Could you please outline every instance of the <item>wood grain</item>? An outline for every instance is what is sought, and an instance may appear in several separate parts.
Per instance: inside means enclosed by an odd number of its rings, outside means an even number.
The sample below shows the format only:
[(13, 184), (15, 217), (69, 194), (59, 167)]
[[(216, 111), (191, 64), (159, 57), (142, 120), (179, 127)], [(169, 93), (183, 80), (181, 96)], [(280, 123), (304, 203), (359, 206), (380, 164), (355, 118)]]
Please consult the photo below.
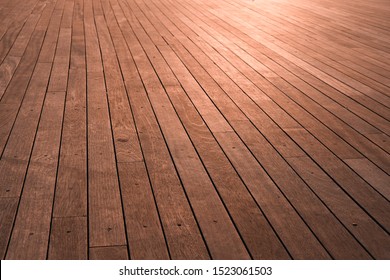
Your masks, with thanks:
[(0, 0), (0, 259), (117, 259), (381, 259), (390, 259), (390, 193), (389, 189), (390, 159), (390, 35), (389, 8), (386, 1), (279, 0), (255, 1), (226, 0)]

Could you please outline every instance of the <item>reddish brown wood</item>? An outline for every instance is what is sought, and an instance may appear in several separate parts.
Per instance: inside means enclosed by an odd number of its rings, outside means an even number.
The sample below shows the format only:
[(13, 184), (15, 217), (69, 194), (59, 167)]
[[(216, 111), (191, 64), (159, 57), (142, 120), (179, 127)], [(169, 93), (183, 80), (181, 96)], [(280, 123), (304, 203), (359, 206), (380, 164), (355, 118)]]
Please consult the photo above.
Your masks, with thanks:
[(238, 0), (0, 0), (0, 259), (360, 259), (390, 259), (390, 253), (390, 177), (390, 44), (389, 8), (386, 1), (278, 0), (242, 1)]

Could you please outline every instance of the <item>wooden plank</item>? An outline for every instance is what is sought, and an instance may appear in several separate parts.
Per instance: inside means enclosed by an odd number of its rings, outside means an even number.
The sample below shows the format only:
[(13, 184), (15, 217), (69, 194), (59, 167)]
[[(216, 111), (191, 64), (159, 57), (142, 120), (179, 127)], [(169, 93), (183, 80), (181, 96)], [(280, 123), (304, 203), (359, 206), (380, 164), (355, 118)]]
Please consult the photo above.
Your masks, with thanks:
[[(331, 24), (327, 21), (327, 17), (321, 15), (317, 12), (310, 11), (310, 14), (314, 15), (314, 19), (317, 25), (320, 26), (325, 27), (325, 29), (330, 31), (334, 29), (334, 33), (336, 34), (338, 38), (343, 38), (343, 40), (353, 43), (354, 45), (358, 45), (365, 49), (369, 49), (373, 51), (373, 52), (387, 49), (382, 46), (378, 44), (378, 39), (371, 39), (373, 42), (368, 41), (366, 36), (366, 38), (360, 34), (359, 37), (353, 34), (359, 31), (349, 28), (349, 32), (344, 31), (341, 25), (343, 25), (343, 21), (339, 24), (335, 25)], [(308, 6), (302, 3), (302, 7), (306, 10)], [(318, 10), (324, 11), (319, 5)]]
[(103, 65), (107, 90), (107, 94), (109, 103), (113, 134), (115, 145), (115, 150), (118, 163), (119, 162), (131, 162), (144, 160), (139, 145), (139, 141), (136, 132), (134, 121), (130, 107), (118, 62), (114, 47), (103, 15), (95, 18), (97, 26), (99, 41), (101, 45)]
[(57, 45), (57, 42), (59, 34), (59, 30), (61, 25), (61, 21), (63, 13), (63, 8), (60, 8), (58, 4), (61, 3), (59, 2), (61, 1), (57, 2), (56, 8), (53, 12), (48, 29), (47, 30), (46, 36), (42, 46), (41, 52), (38, 59), (39, 62), (53, 62)]
[(52, 226), (50, 234), (50, 238), (48, 254), (48, 259), (55, 260), (83, 260), (88, 259), (88, 245), (87, 222), (87, 217), (62, 217), (60, 218), (52, 218)]
[(60, 30), (53, 67), (49, 85), (48, 87), (48, 91), (66, 91), (67, 87), (68, 79), (68, 73), (70, 56), (71, 36), (71, 28), (61, 28)]
[[(375, 152), (369, 151), (369, 149), (377, 149), (369, 141), (364, 144), (366, 145), (361, 145), (361, 141), (366, 142), (365, 141), (362, 137), (351, 130), (350, 129), (346, 130), (344, 125), (344, 128), (337, 131), (344, 139), (358, 149), (361, 149), (364, 154), (370, 157), (371, 160), (375, 162), (379, 166), (386, 169), (387, 167), (385, 163), (386, 159), (383, 158), (384, 155), (379, 151)], [(298, 91), (293, 87), (285, 82), (280, 77), (270, 79), (273, 83), (283, 91), (287, 93), (293, 92), (298, 93)], [(322, 137), (321, 141), (326, 141), (328, 145), (336, 145), (340, 144), (340, 141), (329, 141), (329, 136), (327, 137)], [(348, 146), (344, 145), (345, 148), (341, 149), (337, 149), (337, 154), (343, 155)], [(259, 54), (258, 50), (254, 47), (250, 49), (251, 53), (255, 54)], [(261, 54), (258, 59), (259, 61), (263, 61), (267, 59), (264, 55)], [(354, 141), (353, 138), (349, 137), (351, 133), (355, 135), (355, 139), (359, 139), (359, 141)], [(244, 38), (234, 31), (234, 34), (240, 38)], [(292, 99), (296, 102), (301, 100), (295, 97)], [(349, 155), (345, 158), (356, 157), (356, 155)], [(231, 37), (232, 33), (230, 31), (224, 31), (224, 33), (229, 33)], [(305, 106), (305, 109), (309, 108), (308, 110), (313, 110), (313, 108)], [(241, 50), (240, 55), (246, 55)], [(302, 113), (296, 116), (298, 117), (302, 117)], [(302, 118), (302, 121), (305, 121), (306, 118)], [(318, 110), (314, 111), (315, 113), (319, 112)], [(333, 118), (332, 123), (336, 120)], [(244, 41), (244, 45), (245, 43), (244, 39), (239, 39)], [(246, 38), (246, 40), (252, 40), (247, 38)], [(271, 60), (270, 63), (274, 64)], [(257, 82), (255, 79), (252, 81)], [(225, 39), (224, 42), (228, 42)]]
[(8, 198), (0, 197), (0, 233), (1, 231), (0, 240), (0, 259), (5, 260), (5, 255), (8, 245), (14, 222), (15, 214), (17, 211), (19, 200), (19, 198), (15, 197)]
[(307, 157), (302, 157), (298, 158), (291, 158), (287, 160), (292, 166), (305, 181), (327, 205), (340, 220), (374, 258), (381, 259), (387, 259), (389, 256), (389, 237), (386, 231), (373, 221), (371, 217), (361, 208), (329, 177)]
[(324, 248), (322, 243), (318, 239), (280, 189), (270, 177), (244, 144), (235, 133), (217, 133), (216, 137), (232, 163), (243, 180), (262, 209), (267, 218), (270, 222), (291, 255), (295, 259), (325, 259), (330, 258), (329, 252)]
[(27, 19), (25, 24), (12, 46), (8, 54), (9, 55), (11, 56), (22, 57), (28, 43), (33, 32), (34, 31), (40, 17), (40, 14), (31, 14)]
[(85, 3), (85, 12), (86, 42), (86, 47), (90, 52), (94, 59), (94, 64), (89, 66), (89, 54), (87, 51), (87, 96), (88, 126), (87, 130), (88, 136), (88, 179), (89, 189), (88, 193), (89, 233), (89, 247), (126, 245), (125, 229), (119, 185), (117, 173), (109, 112), (107, 101), (105, 84), (100, 52), (100, 48), (99, 44), (93, 45), (98, 40), (92, 13), (94, 8), (90, 0)]
[[(259, 204), (272, 225), (276, 229), (278, 234), (290, 253), (295, 258), (321, 258), (327, 255), (308, 230), (307, 226), (302, 222), (291, 206), (289, 206), (287, 200), (282, 200), (283, 195), (277, 190), (277, 188), (258, 164), (240, 140), (235, 140), (233, 144), (225, 139), (234, 138), (235, 132), (214, 132), (214, 135), (224, 151), (257, 202)], [(195, 122), (196, 117), (188, 113), (190, 109), (184, 99), (174, 95), (170, 98), (174, 102), (177, 111), (182, 113), (182, 119), (184, 123), (189, 122), (196, 127), (194, 133), (201, 134), (201, 143), (195, 146), (208, 146), (211, 141), (204, 134), (200, 128), (202, 121)], [(178, 58), (172, 55), (168, 48), (159, 47), (173, 71), (177, 74), (184, 71), (184, 65), (180, 65)], [(191, 83), (180, 80), (183, 84), (184, 88), (191, 99), (195, 98), (199, 98), (200, 93), (195, 80)], [(212, 117), (205, 115), (204, 120), (208, 126), (212, 128), (212, 123), (216, 120)], [(278, 203), (268, 208), (267, 206), (272, 201), (274, 196), (279, 197)], [(289, 218), (280, 219), (279, 216), (274, 214), (275, 212), (287, 214)], [(270, 191), (270, 193), (261, 190), (256, 186), (267, 185), (264, 189)], [(199, 105), (197, 109), (203, 113), (204, 106)], [(305, 242), (300, 242), (294, 238), (304, 238)], [(278, 207), (281, 207), (281, 212), (274, 210)], [(289, 225), (281, 221), (290, 220)], [(306, 245), (308, 249), (302, 249), (302, 244)], [(296, 230), (300, 234), (290, 234)], [(291, 225), (289, 230), (283, 230)], [(296, 244), (301, 244), (298, 249)]]
[(70, 69), (69, 76), (69, 83), (66, 98), (60, 158), (54, 206), (54, 217), (58, 217), (87, 216), (87, 148), (86, 115), (86, 74), (85, 69)]
[[(364, 83), (366, 77), (362, 75), (358, 76), (353, 72), (325, 58), (320, 53), (313, 52), (304, 45), (301, 46), (300, 43), (294, 41), (292, 42), (284, 36), (278, 36), (274, 34), (272, 26), (267, 25), (260, 30), (264, 30), (267, 38), (278, 38), (278, 44), (291, 53), (315, 67), (331, 75), (339, 80), (374, 99), (386, 104), (389, 100), (380, 93), (382, 90), (381, 86), (377, 87), (374, 81), (370, 82), (370, 88)], [(252, 18), (250, 13), (248, 12), (249, 19), (246, 20), (253, 28), (252, 20), (259, 21), (257, 16)], [(236, 11), (237, 17), (241, 15)], [(296, 49), (300, 52), (293, 53)], [(373, 89), (379, 89), (379, 92), (378, 92)], [(255, 27), (259, 30), (259, 25)]]
[[(178, 97), (185, 95), (174, 75), (171, 71), (167, 71), (168, 66), (159, 53), (156, 48), (151, 48), (147, 40), (143, 43), (150, 58), (155, 70), (161, 81), (179, 116), (196, 149), (209, 173), (212, 180), (225, 203), (244, 241), (255, 258), (265, 258), (277, 255), (282, 258), (286, 258), (287, 255), (259, 210), (257, 206), (247, 191), (232, 167), (227, 160), (203, 122), (200, 120), (198, 115), (188, 107), (188, 98), (183, 99)], [(250, 233), (255, 228), (260, 228), (265, 229), (258, 236), (258, 240), (253, 237)], [(261, 241), (263, 238), (271, 241), (264, 246)], [(249, 215), (253, 218), (249, 221), (242, 217), (247, 217)], [(187, 108), (183, 110), (183, 104), (187, 103)], [(143, 41), (146, 39), (141, 32)]]
[(389, 218), (386, 214), (390, 206), (387, 200), (378, 193), (369, 185), (358, 176), (343, 162), (339, 160), (336, 156), (325, 150), (319, 150), (316, 144), (317, 140), (307, 135), (307, 137), (303, 136), (308, 133), (301, 130), (287, 130), (287, 133), (300, 145), (309, 149), (309, 154), (339, 185), (361, 205), (363, 205), (365, 210), (371, 214), (386, 230), (389, 228)]
[[(11, 145), (9, 149), (13, 155), (13, 159), (8, 163), (15, 167), (9, 166), (17, 175), (12, 178), (5, 176), (4, 184), (8, 182), (6, 189), (6, 193), (11, 193), (11, 189), (20, 195), (21, 186), (21, 182), (24, 178), (25, 173), (33, 139), (34, 138), (39, 115), (41, 111), (43, 97), (46, 89), (50, 72), (51, 64), (47, 63), (38, 63), (35, 68), (33, 76), (23, 102), (25, 105), (25, 109), (22, 109), (19, 122), (21, 127), (23, 136), (18, 140), (14, 141), (11, 139)], [(34, 63), (38, 56), (45, 31), (41, 28), (40, 32), (34, 32), (19, 67), (14, 76), (16, 85), (15, 89), (19, 90), (19, 86), (23, 86), (24, 81), (28, 81), (28, 73), (34, 69)], [(12, 97), (1, 100), (10, 107), (18, 108), (19, 96), (23, 91), (18, 91), (17, 94), (10, 96)], [(38, 230), (41, 234), (37, 234), (38, 240), (42, 237), (42, 232)], [(41, 248), (40, 257), (38, 258), (43, 258), (43, 252)], [(15, 136), (19, 133), (14, 126)], [(12, 257), (18, 258), (23, 256), (16, 255)], [(29, 131), (31, 136), (25, 134)], [(20, 162), (17, 164), (14, 163), (15, 160)], [(2, 172), (8, 169), (2, 168)], [(11, 148), (13, 144), (16, 148)], [(11, 82), (11, 90), (12, 88), (12, 80)]]
[[(155, 203), (148, 179), (141, 149), (137, 133), (129, 102), (123, 81), (121, 72), (107, 25), (103, 17), (96, 17), (99, 39), (102, 49), (103, 66), (105, 74), (114, 140), (116, 158), (123, 202), (124, 211), (127, 227), (127, 234), (129, 242), (130, 252), (131, 259), (165, 259), (169, 257), (165, 241)], [(106, 7), (104, 10), (107, 21), (110, 21), (115, 25), (113, 14), (110, 8)]]
[[(135, 43), (132, 51), (136, 52), (134, 58), (140, 72), (140, 75), (147, 91), (155, 113), (159, 120), (159, 124), (169, 147), (177, 169), (199, 222), (201, 228), (212, 255), (216, 258), (248, 258), (247, 252), (223, 205), (193, 147), (166, 95), (152, 67), (145, 59), (141, 60), (137, 54), (141, 54), (140, 46)], [(217, 219), (218, 223), (213, 222)]]
[[(136, 67), (133, 60), (129, 58), (127, 47), (125, 48), (118, 46), (118, 40), (125, 44), (128, 37), (120, 36), (120, 41), (117, 36), (113, 38), (118, 55), (121, 68), (125, 79), (125, 83), (137, 126), (137, 129), (143, 152), (144, 150), (145, 160), (150, 180), (156, 199), (157, 207), (159, 211), (170, 254), (171, 258), (176, 259), (185, 259), (189, 258), (198, 259), (205, 259), (209, 258), (209, 254), (199, 231), (198, 226), (184, 192), (180, 181), (177, 175), (159, 128), (152, 111)], [(117, 18), (123, 19), (124, 15), (117, 3), (113, 3), (113, 9)], [(129, 26), (123, 21), (119, 21), (121, 29), (125, 32), (129, 32)]]
[(374, 165), (373, 163), (366, 159), (348, 159), (344, 161), (349, 165), (349, 166), (375, 189), (390, 201), (390, 190), (388, 187), (389, 175), (385, 173)]
[(9, 118), (5, 119), (6, 123), (3, 123), (3, 129), (1, 134), (2, 138), (0, 138), (0, 150), (3, 152), (8, 137), (13, 125), (27, 88), (35, 65), (35, 62), (39, 52), (39, 47), (43, 40), (44, 36), (44, 32), (39, 31), (34, 33), (25, 54), (22, 59), (4, 95), (0, 102), (2, 104), (7, 105), (9, 112)]
[[(188, 63), (187, 62), (187, 64), (188, 64)], [(208, 66), (208, 68), (209, 68), (209, 67)]]
[[(333, 44), (321, 39), (321, 44), (316, 43), (320, 41), (315, 39), (316, 33), (312, 33), (313, 25), (309, 25), (303, 21), (298, 22), (296, 16), (290, 14), (287, 18), (286, 15), (286, 10), (289, 11), (288, 7), (275, 13), (275, 8), (274, 10), (270, 4), (267, 8), (260, 9), (254, 5), (248, 5), (244, 4), (248, 11), (253, 12), (253, 15), (260, 19), (262, 23), (266, 22), (268, 27), (273, 29), (275, 33), (282, 33), (281, 40), (284, 36), (288, 36), (291, 39), (295, 39), (295, 36), (304, 37), (305, 40), (310, 42), (312, 44), (306, 46), (312, 50), (317, 52), (321, 51), (322, 54), (329, 58), (339, 63), (357, 71), (362, 74), (370, 77), (386, 86), (386, 77), (379, 75), (372, 69), (375, 65), (362, 61), (360, 57), (351, 55), (351, 52), (337, 52), (338, 48)], [(242, 3), (230, 1), (228, 3), (240, 8)], [(299, 44), (298, 40), (294, 41)], [(364, 18), (368, 19), (369, 17)]]
[(174, 259), (186, 259), (190, 258), (197, 259), (207, 259), (209, 256), (195, 219), (171, 160), (168, 151), (155, 121), (151, 116), (151, 112), (150, 108), (146, 107), (146, 103), (141, 96), (136, 96), (143, 92), (136, 92), (133, 87), (127, 87), (133, 89), (130, 96), (133, 106), (142, 148), (145, 154), (145, 160), (149, 176), (154, 192), (164, 231), (167, 241), (171, 258)]
[(1, 25), (0, 34), (0, 63), (5, 58), (15, 41), (20, 32), (27, 20), (31, 12), (34, 7), (39, 1), (30, 1), (27, 3), (22, 3), (25, 5), (20, 5), (19, 1), (13, 1), (15, 5), (10, 9), (8, 16), (2, 17), (3, 21)]
[[(2, 113), (7, 113), (2, 119), (1, 134), (3, 142), (1, 143), (2, 157), (0, 170), (1, 176), (2, 188), (5, 186), (5, 197), (14, 192), (14, 198), (1, 198), (2, 204), (8, 207), (2, 212), (1, 219), (1, 259), (5, 258), (6, 247), (8, 244), (15, 217), (17, 211), (16, 207), (19, 200), (17, 191), (22, 186), (17, 182), (20, 177), (16, 176), (16, 180), (5, 174), (9, 168), (14, 171), (16, 170), (23, 178), (26, 171), (25, 160), (18, 160), (18, 158), (23, 158), (28, 159), (31, 147), (41, 109), (43, 96), (46, 88), (50, 71), (50, 65), (44, 64), (34, 65), (40, 49), (44, 34), (44, 25), (40, 25), (40, 31), (34, 31), (28, 45), (25, 53), (20, 62), (19, 67), (6, 93), (12, 95), (12, 98), (2, 99)], [(24, 94), (33, 70), (32, 66), (35, 67), (34, 73), (27, 91), (25, 101), (25, 105), (20, 118), (25, 124), (20, 123), (14, 128), (18, 127), (24, 131), (20, 139), (15, 139), (15, 144), (11, 143), (9, 151), (13, 154), (12, 158), (22, 164), (13, 164), (16, 162), (6, 160), (4, 151), (5, 140), (8, 137), (11, 125), (15, 121), (15, 117), (21, 102), (20, 95)], [(12, 133), (19, 134), (16, 129)], [(7, 187), (3, 184), (8, 183)], [(2, 85), (4, 81), (2, 76)], [(30, 117), (25, 119), (26, 115)]]
[[(203, 83), (203, 81), (200, 77), (197, 72), (195, 72), (194, 70), (193, 75), (195, 74), (195, 77), (197, 77), (199, 82)], [(358, 246), (354, 240), (350, 238), (351, 245), (355, 248), (359, 248), (355, 246)], [(361, 254), (360, 257), (364, 257), (367, 256), (365, 252), (361, 250)], [(267, 144), (263, 143), (258, 146), (263, 146)], [(182, 59), (184, 55), (183, 52), (181, 54)], [(195, 66), (191, 66), (190, 64), (190, 67), (192, 67), (193, 70)], [(207, 90), (207, 92), (210, 92), (212, 90)], [(325, 237), (327, 238), (330, 236), (328, 235)], [(187, 60), (187, 65), (189, 65), (188, 61)], [(353, 242), (354, 243), (355, 242), (355, 245), (352, 245)], [(339, 226), (340, 230), (342, 230), (341, 226), (340, 228)], [(177, 45), (174, 46), (177, 48)], [(269, 157), (271, 155), (270, 153)], [(343, 252), (338, 252), (341, 253)], [(226, 115), (228, 115), (227, 113)], [(232, 120), (231, 122), (233, 122)], [(203, 60), (202, 61), (203, 63)], [(282, 161), (281, 162), (282, 164)], [(353, 249), (352, 250), (353, 252)]]
[(50, 228), (52, 207), (57, 169), (57, 165), (62, 124), (64, 98), (65, 92), (55, 93), (51, 92), (47, 94), (43, 108), (42, 116), (40, 121), (29, 166), (26, 177), (15, 222), (6, 257), (6, 259), (46, 259)]
[[(2, 37), (0, 41), (0, 47), (1, 45), (0, 52), (0, 60), (2, 63), (4, 59), (7, 55), (12, 46), (12, 45), (19, 33), (23, 26), (23, 22), (15, 22), (14, 25), (7, 29), (5, 33)], [(27, 18), (23, 18), (24, 22)]]
[[(180, 99), (172, 102), (177, 106), (181, 106), (175, 108), (181, 117), (184, 124), (201, 158), (222, 198), (246, 245), (254, 258), (258, 259), (273, 258), (289, 258), (280, 242), (264, 217), (262, 213), (233, 168), (230, 164), (215, 140), (207, 129), (205, 125), (192, 110), (184, 105), (185, 101)], [(185, 94), (182, 90), (175, 87), (166, 87), (168, 94), (174, 98), (179, 98), (174, 95)], [(261, 228), (256, 236), (252, 236), (251, 233)], [(268, 240), (267, 244), (261, 243), (264, 239)], [(250, 215), (250, 220), (247, 219)]]
[[(272, 102), (267, 103), (266, 104), (264, 100), (261, 100), (257, 99), (259, 101), (256, 103), (272, 117), (275, 118), (282, 127), (297, 127), (297, 123), (292, 120), (290, 119), (292, 118), (285, 117), (282, 119), (279, 118), (277, 114), (279, 114), (274, 111), (275, 105), (271, 110), (270, 106), (273, 106)], [(348, 146), (344, 145), (338, 149), (337, 150), (344, 154), (354, 154)], [(234, 80), (237, 76), (237, 72), (235, 72), (235, 73), (229, 76), (233, 78)], [(256, 100), (256, 96), (260, 95), (258, 94), (251, 94), (251, 97), (255, 100)], [(328, 143), (340, 143), (337, 141), (335, 141), (328, 139)], [(258, 76), (252, 80), (257, 81), (262, 77)], [(218, 64), (219, 65), (224, 66), (224, 64), (219, 59)], [(279, 148), (283, 148), (283, 146), (279, 144), (275, 143), (276, 146), (279, 146)], [(302, 119), (306, 120), (311, 117), (310, 116), (306, 116)], [(265, 88), (263, 83), (261, 86), (259, 84), (259, 88)], [(286, 142), (291, 141), (287, 138), (284, 138)], [(230, 57), (229, 61), (234, 61), (234, 59)], [(268, 131), (268, 126), (267, 129), (263, 129), (264, 131)], [(278, 140), (278, 138), (276, 138), (278, 142), (280, 138), (280, 136)], [(298, 155), (295, 151), (295, 156)], [(261, 121), (261, 124), (257, 124), (259, 125), (263, 125)], [(211, 50), (206, 51), (209, 53), (210, 51)], [(300, 115), (302, 115), (302, 112), (300, 112)], [(226, 70), (225, 66), (223, 69)], [(252, 91), (248, 91), (246, 92), (250, 92)], [(293, 152), (293, 149), (289, 149), (292, 150)], [(238, 75), (240, 75), (239, 72)], [(276, 109), (278, 109), (277, 106)]]
[(72, 29), (72, 36), (71, 55), (70, 68), (78, 68), (85, 69), (85, 52), (86, 52), (85, 48), (84, 27), (83, 21), (75, 19)]
[(9, 104), (0, 104), (0, 143), (1, 151), (3, 154), (4, 148), (8, 139), (9, 133), (9, 128), (15, 120), (15, 112), (13, 107), (8, 105)]
[[(74, 10), (72, 36), (70, 51), (70, 66), (65, 107), (63, 130), (61, 144), (61, 149), (54, 206), (53, 217), (83, 217), (87, 216), (87, 128), (86, 120), (87, 116), (86, 109), (86, 76), (85, 53), (84, 31), (83, 26), (81, 10), (84, 6), (77, 0), (74, 5)], [(80, 248), (81, 252), (84, 249)]]
[[(305, 32), (311, 36), (314, 42), (317, 41), (322, 41), (322, 45), (332, 49), (336, 46), (328, 41), (336, 42), (338, 41), (333, 32), (330, 29), (327, 33), (324, 28), (312, 23), (308, 20), (303, 21), (302, 19), (298, 17), (296, 13), (291, 14), (291, 10), (289, 6), (282, 10), (290, 14), (287, 18), (286, 14), (281, 14), (280, 10), (275, 14), (275, 8), (271, 7), (268, 11), (268, 14), (273, 14), (272, 19), (276, 18), (279, 14), (283, 20), (286, 20), (294, 25), (294, 30), (298, 30), (303, 27)], [(363, 66), (371, 71), (374, 71), (383, 75), (385, 73), (384, 69), (378, 66), (378, 64), (382, 64), (381, 62), (366, 56), (365, 54), (359, 54), (356, 49), (350, 48), (345, 48), (342, 44), (338, 43), (337, 48), (342, 51), (337, 51), (337, 55), (341, 55), (351, 61), (353, 61)], [(256, 7), (256, 12), (261, 13), (260, 9)], [(280, 23), (286, 25), (284, 21)], [(299, 32), (301, 37), (302, 31)], [(292, 32), (291, 28), (289, 31)], [(296, 16), (291, 16), (295, 14)]]
[(2, 78), (0, 80), (0, 100), (5, 92), (10, 81), (20, 61), (20, 57), (15, 57), (7, 56), (4, 60), (0, 66), (0, 73)]
[(104, 85), (104, 78), (103, 73), (88, 73), (87, 77), (88, 87), (87, 93), (88, 99), (88, 160), (89, 203), (90, 243), (93, 246), (105, 246), (122, 245), (126, 244), (124, 224), (119, 187), (112, 140), (111, 129)]
[(390, 147), (387, 143), (389, 142), (389, 136), (384, 133), (378, 133), (376, 134), (370, 134), (366, 136), (369, 140), (376, 144), (384, 150), (385, 152), (390, 153)]
[[(6, 146), (3, 152), (0, 162), (0, 170), (1, 174), (0, 187), (2, 196), (15, 197), (20, 195), (35, 136), (41, 112), (51, 65), (42, 63), (38, 64), (34, 73), (28, 90), (26, 96), (14, 125)], [(4, 104), (10, 106), (11, 110), (15, 110), (13, 104)], [(11, 125), (8, 121), (6, 129)], [(11, 116), (11, 112), (6, 112)]]
[[(304, 182), (280, 156), (269, 151), (270, 145), (266, 141), (262, 140), (260, 136), (253, 133), (253, 126), (246, 122), (235, 123), (236, 130), (246, 144), (271, 177), (294, 206), (322, 243), (332, 256), (337, 259), (344, 259), (347, 255), (351, 258), (369, 258), (369, 255), (353, 237), (340, 223), (323, 203)], [(317, 219), (320, 214), (321, 220)]]
[(34, 29), (41, 30), (45, 31), (49, 23), (42, 19), (50, 19), (54, 8), (54, 4), (50, 2), (47, 6), (46, 3), (42, 8), (43, 10), (38, 13), (30, 15), (27, 20), (25, 24), (12, 46), (9, 52), (3, 61), (0, 67), (0, 71), (2, 78), (0, 81), (0, 100), (3, 95), (25, 51), (34, 30)]
[(128, 260), (128, 254), (127, 247), (125, 246), (113, 246), (111, 247), (94, 247), (90, 248), (90, 259), (93, 260)]
[(390, 75), (390, 26), (386, 16), (390, 11), (384, 1), (280, 0), (263, 1), (143, 0), (0, 0), (0, 258), (5, 259), (300, 259), (389, 259), (389, 193)]
[(147, 171), (143, 162), (134, 162), (132, 163), (122, 163), (118, 164), (119, 170), (119, 176), (121, 184), (122, 196), (124, 203), (124, 209), (127, 227), (127, 237), (129, 242), (130, 254), (131, 259), (168, 259), (169, 255), (162, 228), (160, 218), (155, 202), (155, 197), (149, 181)]
[(9, 121), (7, 123), (3, 123), (3, 129), (1, 133), (0, 144), (0, 149), (3, 151), (5, 143), (15, 119), (15, 117), (19, 108), (32, 74), (34, 70), (36, 60), (40, 50), (41, 45), (45, 35), (44, 30), (41, 25), (39, 30), (34, 31), (28, 44), (25, 52), (21, 60), (17, 69), (14, 74), (12, 79), (6, 91), (2, 97), (1, 102), (8, 105), (9, 114), (5, 121)]

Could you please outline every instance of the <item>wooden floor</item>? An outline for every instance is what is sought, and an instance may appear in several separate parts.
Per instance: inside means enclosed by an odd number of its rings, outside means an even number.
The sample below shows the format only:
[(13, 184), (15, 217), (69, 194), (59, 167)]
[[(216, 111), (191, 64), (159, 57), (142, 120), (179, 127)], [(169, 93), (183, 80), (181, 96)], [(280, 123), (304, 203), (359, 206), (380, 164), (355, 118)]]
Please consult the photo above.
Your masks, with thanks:
[(388, 0), (108, 0), (0, 0), (0, 258), (5, 259), (344, 259), (390, 259), (390, 143), (390, 6)]

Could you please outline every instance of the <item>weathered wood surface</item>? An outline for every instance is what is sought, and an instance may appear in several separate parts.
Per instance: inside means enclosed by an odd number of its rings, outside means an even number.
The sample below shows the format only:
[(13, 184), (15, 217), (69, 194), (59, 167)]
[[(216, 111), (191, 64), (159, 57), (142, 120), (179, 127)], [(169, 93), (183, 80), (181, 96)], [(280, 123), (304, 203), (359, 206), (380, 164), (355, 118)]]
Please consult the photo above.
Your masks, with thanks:
[(390, 142), (390, 7), (386, 1), (276, 0), (38, 0), (16, 1), (0, 0), (0, 259), (390, 259)]

